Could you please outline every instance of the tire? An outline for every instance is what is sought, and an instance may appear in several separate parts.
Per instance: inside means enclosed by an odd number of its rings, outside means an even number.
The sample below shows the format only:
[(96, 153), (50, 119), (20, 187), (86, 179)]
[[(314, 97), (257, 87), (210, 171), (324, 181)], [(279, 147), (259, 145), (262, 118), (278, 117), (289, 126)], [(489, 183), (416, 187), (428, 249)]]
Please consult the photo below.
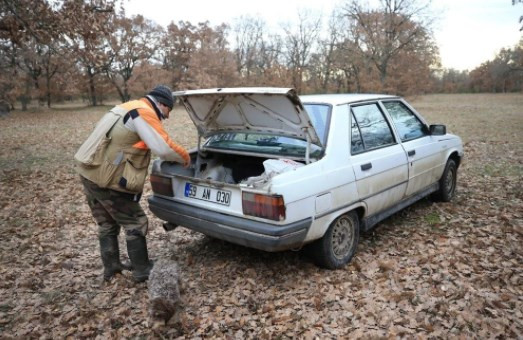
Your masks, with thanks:
[(432, 197), (437, 201), (446, 202), (450, 202), (455, 195), (457, 180), (457, 166), (455, 160), (449, 159), (446, 164), (445, 169), (442, 176), (439, 181), (439, 189), (434, 193)]
[(359, 231), (360, 227), (358, 215), (353, 211), (337, 218), (329, 227), (323, 237), (312, 244), (312, 257), (318, 266), (329, 269), (338, 269), (349, 263), (356, 251), (359, 239)]

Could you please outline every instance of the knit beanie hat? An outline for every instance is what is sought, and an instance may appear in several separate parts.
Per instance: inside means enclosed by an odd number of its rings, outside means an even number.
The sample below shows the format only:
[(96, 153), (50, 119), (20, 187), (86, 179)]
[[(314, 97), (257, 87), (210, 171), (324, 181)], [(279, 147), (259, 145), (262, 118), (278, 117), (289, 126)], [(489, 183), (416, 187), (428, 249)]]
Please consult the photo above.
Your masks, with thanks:
[(167, 106), (171, 109), (173, 108), (174, 103), (174, 99), (172, 94), (172, 90), (167, 86), (163, 85), (157, 85), (152, 91), (147, 94), (151, 96), (152, 96), (159, 102)]

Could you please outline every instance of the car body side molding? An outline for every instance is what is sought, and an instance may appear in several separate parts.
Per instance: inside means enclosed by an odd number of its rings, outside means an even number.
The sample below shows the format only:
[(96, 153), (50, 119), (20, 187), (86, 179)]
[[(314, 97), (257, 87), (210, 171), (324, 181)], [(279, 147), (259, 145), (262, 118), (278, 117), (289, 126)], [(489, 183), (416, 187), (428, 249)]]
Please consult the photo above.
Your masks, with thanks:
[(388, 208), (387, 209), (375, 214), (362, 219), (361, 224), (361, 230), (365, 232), (370, 230), (377, 224), (388, 217), (403, 209), (417, 201), (431, 194), (439, 189), (439, 182), (435, 182), (425, 189), (411, 196)]

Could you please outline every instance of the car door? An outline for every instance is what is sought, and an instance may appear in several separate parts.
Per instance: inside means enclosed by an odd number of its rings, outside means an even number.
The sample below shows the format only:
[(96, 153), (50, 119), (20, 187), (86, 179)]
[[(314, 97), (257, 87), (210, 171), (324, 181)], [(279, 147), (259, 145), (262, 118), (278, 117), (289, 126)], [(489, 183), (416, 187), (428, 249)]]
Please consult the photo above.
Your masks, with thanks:
[(409, 181), (405, 195), (408, 197), (422, 190), (435, 182), (433, 175), (435, 169), (441, 161), (441, 151), (438, 147), (438, 141), (430, 135), (426, 125), (405, 103), (400, 100), (382, 101), (382, 103), (391, 118), (398, 137), (401, 141), (403, 147), (408, 158), (408, 165)]
[(391, 128), (378, 103), (368, 103), (363, 105), (351, 106), (351, 161), (356, 180), (357, 188), (360, 199), (366, 203), (368, 216), (378, 213), (401, 200), (404, 196), (407, 187), (408, 179), (407, 157), (401, 145), (396, 141)]

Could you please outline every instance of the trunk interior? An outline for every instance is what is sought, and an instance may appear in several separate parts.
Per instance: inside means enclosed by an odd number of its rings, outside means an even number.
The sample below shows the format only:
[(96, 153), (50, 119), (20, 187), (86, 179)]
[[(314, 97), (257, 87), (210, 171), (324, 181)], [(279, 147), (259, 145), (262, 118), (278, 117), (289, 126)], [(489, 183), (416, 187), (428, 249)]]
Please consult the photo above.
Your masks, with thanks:
[(238, 184), (243, 182), (250, 178), (256, 177), (262, 175), (265, 170), (263, 162), (269, 158), (263, 157), (257, 157), (241, 155), (206, 152), (197, 157), (197, 152), (191, 153), (191, 167), (187, 169), (180, 164), (172, 162), (162, 162), (161, 167), (161, 172), (168, 175), (180, 175), (182, 176), (232, 184)]

